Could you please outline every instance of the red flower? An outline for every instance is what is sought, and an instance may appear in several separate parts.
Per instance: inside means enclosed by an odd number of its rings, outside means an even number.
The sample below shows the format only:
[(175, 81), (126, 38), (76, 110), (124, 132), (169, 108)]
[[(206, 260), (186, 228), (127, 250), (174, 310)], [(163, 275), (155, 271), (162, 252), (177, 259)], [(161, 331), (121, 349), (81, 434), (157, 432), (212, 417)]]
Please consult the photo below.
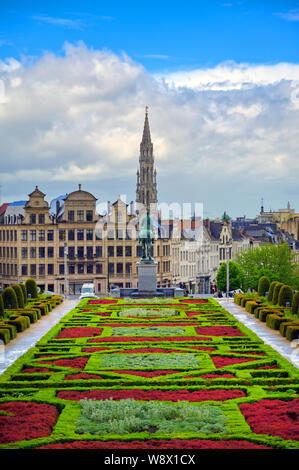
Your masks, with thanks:
[(75, 380), (80, 379), (78, 380), (85, 379), (103, 379), (103, 377), (97, 375), (84, 373), (79, 373), (75, 374), (72, 374), (65, 376), (64, 380)]
[(190, 341), (194, 342), (195, 341), (211, 341), (211, 338), (203, 337), (182, 336), (176, 337), (141, 337), (115, 336), (113, 337), (107, 337), (92, 339), (88, 340), (88, 343), (112, 342), (133, 342), (131, 343), (138, 342), (163, 342), (168, 341), (166, 342), (172, 341), (181, 342)]
[(151, 400), (172, 401), (174, 402), (179, 401), (199, 402), (209, 400), (213, 400), (222, 401), (246, 396), (242, 390), (234, 389), (218, 389), (214, 390), (204, 389), (196, 391), (182, 390), (171, 391), (157, 390), (125, 389), (112, 389), (110, 390), (97, 390), (75, 391), (69, 391), (65, 390), (57, 392), (57, 397), (68, 400), (80, 400), (84, 398), (91, 399), (102, 400), (111, 398), (114, 400), (128, 399), (129, 398), (137, 400)]
[(261, 434), (267, 434), (273, 436), (279, 436), (285, 439), (299, 440), (299, 398), (288, 401), (285, 401), (277, 399), (272, 400), (268, 399), (264, 399), (258, 402), (242, 404), (239, 407), (246, 420), (254, 433)]
[(204, 327), (198, 327), (195, 329), (197, 333), (198, 334), (202, 335), (202, 334), (206, 335), (215, 336), (246, 336), (238, 329), (233, 327), (227, 326), (216, 326), (214, 327), (208, 326)]
[(101, 304), (109, 304), (116, 303), (119, 301), (112, 299), (104, 299), (100, 300), (100, 299), (98, 300), (92, 300), (88, 302), (88, 305)]
[(93, 336), (100, 336), (102, 332), (102, 328), (88, 327), (73, 327), (71, 328), (65, 328), (60, 332), (58, 336), (56, 336), (57, 339), (70, 338), (90, 337)]
[(211, 356), (212, 359), (216, 367), (219, 368), (234, 364), (242, 363), (244, 362), (248, 362), (253, 360), (255, 359), (249, 358), (227, 357), (219, 356), (218, 356)]
[(51, 434), (53, 426), (55, 425), (59, 415), (57, 408), (55, 406), (46, 404), (30, 402), (8, 402), (6, 403), (0, 403), (0, 409), (8, 413), (12, 413), (15, 416), (4, 416), (0, 415), (0, 442), (1, 444), (23, 440), (29, 440), (48, 436)]
[(45, 368), (27, 368), (22, 370), (22, 373), (39, 373), (54, 372), (49, 369)]
[(156, 377), (181, 372), (178, 370), (164, 370), (146, 371), (142, 371), (122, 370), (113, 370), (114, 373), (126, 374), (140, 376), (147, 378)]
[(44, 362), (36, 361), (43, 364), (51, 364), (63, 367), (68, 367), (72, 368), (83, 369), (88, 361), (89, 357), (80, 357), (76, 358), (66, 359), (61, 359), (54, 361), (42, 361)]
[(44, 445), (35, 449), (156, 449), (160, 450), (161, 449), (271, 449), (271, 448), (260, 444), (256, 444), (245, 440), (230, 440), (220, 441), (193, 439), (188, 440), (184, 439), (172, 439), (168, 440), (126, 441), (77, 441)]

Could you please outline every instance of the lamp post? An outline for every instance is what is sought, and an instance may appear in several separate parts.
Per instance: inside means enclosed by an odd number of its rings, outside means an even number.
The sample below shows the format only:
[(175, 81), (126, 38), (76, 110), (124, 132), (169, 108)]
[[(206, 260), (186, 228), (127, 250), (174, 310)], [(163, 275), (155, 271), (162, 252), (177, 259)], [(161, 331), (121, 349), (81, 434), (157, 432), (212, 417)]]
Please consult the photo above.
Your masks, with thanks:
[(230, 241), (231, 240), (227, 241), (226, 251), (227, 257), (226, 255), (227, 260), (226, 265), (226, 296), (228, 300), (229, 294), (229, 245)]
[(108, 246), (107, 249), (107, 293), (109, 296), (110, 286), (109, 270), (109, 255)]
[(68, 251), (67, 244), (68, 243), (64, 242), (64, 286), (65, 296), (67, 296), (68, 292), (68, 286), (67, 269), (67, 259)]

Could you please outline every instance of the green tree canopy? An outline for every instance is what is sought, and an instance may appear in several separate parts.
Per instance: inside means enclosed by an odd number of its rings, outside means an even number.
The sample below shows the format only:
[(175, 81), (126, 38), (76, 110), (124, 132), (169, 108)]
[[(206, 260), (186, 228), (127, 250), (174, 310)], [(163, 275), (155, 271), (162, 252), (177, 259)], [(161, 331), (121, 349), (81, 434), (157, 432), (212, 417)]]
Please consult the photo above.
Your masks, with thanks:
[[(243, 271), (238, 264), (233, 261), (229, 261), (229, 289), (232, 290), (239, 289), (239, 288), (243, 289), (244, 275)], [(222, 263), (216, 277), (217, 288), (221, 291), (226, 292), (226, 270), (227, 268), (226, 263)]]
[(290, 249), (288, 245), (286, 243), (278, 245), (263, 244), (255, 248), (240, 252), (237, 254), (236, 261), (242, 269), (245, 275), (244, 282), (245, 283), (244, 287), (246, 290), (250, 288), (257, 290), (258, 288), (258, 282), (261, 276), (267, 276), (270, 281), (278, 281), (296, 288), (296, 275), (298, 275), (298, 267), (294, 260), (295, 254)]

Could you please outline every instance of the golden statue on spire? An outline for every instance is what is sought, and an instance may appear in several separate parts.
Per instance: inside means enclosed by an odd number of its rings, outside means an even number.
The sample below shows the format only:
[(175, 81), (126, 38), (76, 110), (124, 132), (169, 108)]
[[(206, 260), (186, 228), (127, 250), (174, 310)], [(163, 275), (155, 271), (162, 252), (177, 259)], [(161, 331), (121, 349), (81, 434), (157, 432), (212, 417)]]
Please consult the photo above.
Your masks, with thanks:
[(146, 114), (148, 114), (148, 111), (149, 107), (147, 106), (146, 105), (145, 110)]

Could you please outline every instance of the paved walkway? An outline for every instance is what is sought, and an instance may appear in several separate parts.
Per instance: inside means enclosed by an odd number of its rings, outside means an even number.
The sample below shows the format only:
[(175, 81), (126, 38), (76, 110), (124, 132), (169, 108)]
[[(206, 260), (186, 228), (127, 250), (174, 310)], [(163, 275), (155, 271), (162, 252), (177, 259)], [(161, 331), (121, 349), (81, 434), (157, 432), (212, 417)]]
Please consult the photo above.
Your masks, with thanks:
[(299, 368), (299, 343), (297, 339), (291, 342), (279, 334), (279, 331), (267, 327), (265, 323), (257, 319), (251, 314), (247, 312), (241, 307), (234, 303), (232, 299), (229, 300), (216, 298), (220, 305), (230, 312), (235, 318), (259, 336), (263, 340), (265, 344), (269, 345), (280, 354), (298, 368)]
[(33, 346), (55, 325), (73, 308), (76, 306), (79, 301), (78, 299), (66, 299), (47, 315), (40, 318), (38, 321), (22, 332), (17, 334), (16, 338), (12, 340), (6, 345), (0, 345), (0, 375), (17, 359)]

